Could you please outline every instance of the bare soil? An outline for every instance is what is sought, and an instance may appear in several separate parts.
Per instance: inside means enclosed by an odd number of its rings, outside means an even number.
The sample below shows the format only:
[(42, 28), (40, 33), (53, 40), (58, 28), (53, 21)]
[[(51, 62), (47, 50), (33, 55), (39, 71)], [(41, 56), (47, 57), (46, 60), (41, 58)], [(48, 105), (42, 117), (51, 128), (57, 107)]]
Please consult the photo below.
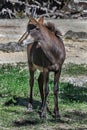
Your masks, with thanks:
[[(64, 41), (64, 42), (66, 50), (66, 58), (65, 63), (69, 63), (80, 64), (87, 64), (87, 42), (83, 41), (85, 42), (80, 41), (79, 43), (79, 41), (65, 40)], [(11, 52), (7, 53), (7, 52), (0, 51), (0, 64), (7, 63), (12, 63), (23, 62), (27, 62), (27, 57), (26, 48), (25, 51), (17, 52)]]
[[(26, 25), (28, 21), (28, 19), (18, 19), (14, 20), (0, 20), (0, 43), (5, 44), (11, 42), (17, 42), (21, 35), (25, 32), (26, 28)], [(66, 58), (65, 63), (83, 64), (87, 64), (87, 42), (85, 41), (79, 41), (67, 40), (63, 39), (65, 45), (66, 51)], [(50, 21), (54, 22), (61, 31), (63, 35), (69, 30), (78, 31), (83, 31), (87, 32), (87, 21), (83, 20), (50, 20)], [(7, 63), (14, 63), (14, 64), (18, 62), (27, 62), (27, 56), (26, 51), (18, 52), (12, 52), (8, 53), (1, 51), (0, 52), (0, 64)], [(61, 77), (61, 80), (64, 81), (64, 80), (76, 83), (77, 85), (80, 84), (87, 83), (87, 76), (86, 76), (82, 75), (84, 76), (74, 77)], [(71, 128), (74, 129), (72, 125), (71, 126), (59, 123), (58, 125), (57, 123), (55, 127), (45, 127), (41, 126), (41, 129), (45, 130), (56, 130), (58, 128), (66, 130), (71, 129)], [(3, 128), (0, 127), (2, 130)]]
[[(28, 19), (17, 19), (13, 20), (15, 19), (10, 20), (4, 19), (2, 20), (1, 18), (0, 23), (0, 43), (4, 44), (6, 43), (13, 42), (17, 42), (18, 40), (25, 31), (26, 30), (26, 26), (28, 21)], [(87, 64), (87, 42), (85, 41), (75, 41), (62, 39), (64, 40), (64, 42), (66, 50), (66, 59), (65, 63), (69, 63), (82, 64)], [(75, 31), (78, 32), (80, 31), (87, 32), (87, 21), (85, 20), (55, 20), (49, 19), (51, 20), (45, 20), (45, 22), (50, 21), (54, 23), (57, 27), (58, 28), (59, 28), (63, 35), (69, 30)], [(26, 51), (24, 52), (17, 52), (11, 53), (13, 52), (8, 53), (1, 51), (0, 52), (0, 64), (7, 63), (25, 62), (27, 61), (27, 58)]]

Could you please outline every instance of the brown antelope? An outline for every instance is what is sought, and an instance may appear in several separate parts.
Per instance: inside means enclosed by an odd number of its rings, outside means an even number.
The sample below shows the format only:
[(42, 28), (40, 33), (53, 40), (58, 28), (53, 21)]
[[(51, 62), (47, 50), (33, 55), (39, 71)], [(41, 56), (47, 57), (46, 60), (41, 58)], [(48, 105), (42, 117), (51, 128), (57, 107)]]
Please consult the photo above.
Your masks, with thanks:
[(46, 104), (47, 96), (49, 92), (48, 81), (49, 83), (49, 72), (52, 71), (54, 72), (54, 109), (54, 114), (55, 118), (59, 118), (60, 117), (59, 113), (58, 102), (58, 97), (59, 85), (58, 85), (61, 72), (61, 70), (63, 63), (65, 59), (65, 48), (62, 40), (59, 35), (60, 35), (60, 32), (56, 29), (55, 28), (54, 24), (51, 23), (43, 24), (43, 18), (40, 18), (37, 22), (35, 19), (30, 16), (29, 17), (29, 21), (28, 23), (26, 32), (23, 35), (18, 42), (19, 45), (27, 45), (27, 52), (29, 68), (30, 76), (30, 98), (28, 106), (28, 109), (31, 109), (32, 107), (32, 96), (34, 81), (34, 73), (36, 69), (38, 69), (40, 70), (40, 74), (38, 79), (38, 83), (41, 97), (42, 102), (41, 117), (42, 118), (46, 117)]

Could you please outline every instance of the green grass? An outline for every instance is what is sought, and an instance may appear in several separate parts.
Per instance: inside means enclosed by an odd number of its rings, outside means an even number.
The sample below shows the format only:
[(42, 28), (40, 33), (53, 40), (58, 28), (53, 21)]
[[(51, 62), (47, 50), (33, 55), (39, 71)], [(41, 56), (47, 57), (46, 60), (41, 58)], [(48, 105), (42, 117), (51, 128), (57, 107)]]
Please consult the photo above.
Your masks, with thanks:
[[(51, 112), (47, 111), (47, 119), (43, 124), (39, 116), (38, 112), (40, 109), (41, 101), (39, 92), (38, 88), (37, 79), (39, 74), (36, 71), (35, 76), (34, 92), (33, 96), (34, 98), (33, 107), (34, 111), (30, 113), (27, 112), (27, 108), (29, 89), (29, 83), (28, 85), (29, 79), (29, 74), (27, 69), (23, 69), (24, 64), (21, 68), (21, 66), (19, 63), (17, 66), (9, 65), (9, 63), (6, 67), (6, 65), (2, 65), (0, 68), (0, 130), (6, 130), (4, 129), (13, 130), (47, 130), (45, 129), (52, 130), (66, 130), (66, 128), (69, 130), (75, 130), (73, 129), (79, 130), (83, 129), (82, 130), (87, 128), (87, 87), (72, 86), (74, 85), (67, 83), (60, 83), (59, 103), (59, 107), (61, 116), (61, 120), (57, 122), (55, 120), (52, 116), (54, 105), (53, 86), (53, 75), (50, 79), (49, 84), (50, 93), (48, 97), (47, 104), (50, 111)], [(65, 75), (73, 76), (86, 75), (87, 70), (87, 66), (85, 65), (80, 65), (68, 64), (63, 67), (62, 74)]]
[(81, 64), (79, 65), (71, 63), (69, 64), (67, 66), (67, 64), (63, 67), (62, 74), (68, 75), (71, 76), (76, 76), (83, 75), (87, 75), (87, 65)]

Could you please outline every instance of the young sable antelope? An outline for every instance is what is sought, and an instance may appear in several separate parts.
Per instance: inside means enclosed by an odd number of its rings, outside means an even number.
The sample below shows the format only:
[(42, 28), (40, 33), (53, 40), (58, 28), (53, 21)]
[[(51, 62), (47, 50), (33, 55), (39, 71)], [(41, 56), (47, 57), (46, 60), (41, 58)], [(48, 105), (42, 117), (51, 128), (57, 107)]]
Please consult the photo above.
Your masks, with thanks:
[(41, 118), (47, 117), (46, 116), (46, 102), (49, 91), (49, 85), (48, 87), (49, 81), (49, 72), (53, 71), (54, 73), (54, 90), (53, 88), (54, 94), (54, 114), (55, 118), (59, 118), (60, 117), (59, 113), (58, 102), (59, 80), (63, 63), (65, 59), (65, 48), (62, 40), (59, 35), (60, 35), (60, 32), (56, 29), (55, 28), (54, 24), (51, 23), (43, 24), (44, 19), (42, 18), (41, 18), (37, 21), (33, 18), (30, 15), (29, 17), (29, 21), (28, 23), (26, 32), (23, 35), (18, 42), (20, 46), (21, 45), (27, 45), (27, 52), (29, 68), (30, 76), (30, 98), (28, 106), (28, 109), (32, 109), (32, 97), (34, 82), (34, 73), (36, 69), (38, 69), (40, 70), (40, 74), (38, 80), (38, 84), (40, 92), (42, 102), (41, 115), (40, 114)]

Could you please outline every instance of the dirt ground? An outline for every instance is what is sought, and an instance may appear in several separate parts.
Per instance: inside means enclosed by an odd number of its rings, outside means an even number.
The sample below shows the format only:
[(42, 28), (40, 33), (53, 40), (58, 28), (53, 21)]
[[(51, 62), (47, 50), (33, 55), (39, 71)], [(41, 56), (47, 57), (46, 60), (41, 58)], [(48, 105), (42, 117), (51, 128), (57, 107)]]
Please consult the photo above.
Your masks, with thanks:
[[(0, 23), (0, 43), (5, 44), (11, 42), (17, 42), (18, 40), (25, 31), (26, 30), (26, 26), (28, 21), (28, 19), (24, 19), (6, 20), (7, 19), (3, 20), (1, 18)], [(87, 41), (79, 41), (67, 40), (63, 38), (64, 44), (65, 44), (66, 52), (66, 58), (65, 63), (83, 64), (87, 64)], [(61, 20), (57, 19), (59, 20), (45, 20), (45, 22), (49, 21), (53, 22), (62, 33), (64, 35), (69, 30), (75, 31), (77, 32), (81, 31), (83, 32), (87, 32), (87, 21), (85, 20)], [(8, 53), (1, 51), (0, 52), (0, 64), (13, 63), (22, 62), (26, 63), (27, 61), (27, 56), (26, 49), (25, 51), (19, 52), (12, 52)], [(87, 76), (81, 76), (77, 77), (61, 77), (61, 80), (64, 81), (68, 81), (77, 85), (84, 85), (82, 84), (87, 83)]]
[[(82, 41), (78, 42), (79, 41), (64, 40), (64, 42), (66, 50), (66, 58), (65, 63), (69, 63), (80, 64), (87, 64), (87, 42), (80, 42)], [(23, 62), (27, 62), (27, 55), (26, 51), (20, 52), (14, 52), (14, 53), (12, 52), (8, 53), (0, 51), (0, 64), (7, 63), (12, 63)]]
[[(21, 20), (15, 19), (17, 20), (0, 20), (0, 43), (4, 44), (6, 43), (13, 42), (17, 42), (21, 35), (25, 32), (26, 28), (26, 26), (28, 19), (19, 19)], [(64, 45), (65, 43), (66, 53), (66, 58), (65, 63), (83, 64), (87, 64), (87, 41), (81, 41), (65, 40), (63, 37)], [(61, 31), (63, 35), (69, 30), (77, 31), (82, 31), (87, 32), (87, 21), (83, 20), (49, 20), (53, 22), (54, 22)], [(9, 63), (14, 63), (14, 64), (18, 62), (27, 62), (27, 58), (26, 51), (20, 52), (12, 52), (8, 53), (0, 51), (0, 64)], [(84, 76), (74, 77), (61, 77), (61, 81), (65, 81), (73, 83), (80, 86), (81, 84), (81, 86), (85, 83), (87, 83), (87, 76), (83, 75)], [(58, 124), (58, 127), (56, 124), (56, 128), (59, 127), (62, 129), (67, 129), (65, 130), (72, 128), (68, 126), (65, 126), (65, 123), (64, 125)], [(43, 129), (43, 130), (48, 129), (53, 130), (53, 127), (47, 128), (48, 127), (44, 128)], [(42, 125), (41, 129), (43, 127)]]
[[(18, 19), (12, 20), (14, 19), (10, 20), (4, 19), (2, 20), (1, 18), (0, 23), (0, 43), (4, 44), (6, 43), (13, 42), (17, 42), (18, 40), (25, 31), (26, 30), (26, 26), (28, 21), (28, 19)], [(65, 63), (69, 63), (82, 64), (87, 64), (87, 42), (85, 41), (77, 41), (67, 40), (63, 39), (65, 45), (66, 51), (66, 59)], [(87, 32), (87, 21), (85, 20), (45, 20), (46, 23), (46, 21), (50, 21), (54, 23), (55, 23), (55, 24), (61, 31), (63, 35), (69, 30), (80, 32), (79, 31)], [(26, 51), (24, 52), (6, 53), (5, 51), (5, 53), (1, 51), (0, 52), (0, 64), (7, 63), (25, 62), (27, 61), (27, 58)]]

